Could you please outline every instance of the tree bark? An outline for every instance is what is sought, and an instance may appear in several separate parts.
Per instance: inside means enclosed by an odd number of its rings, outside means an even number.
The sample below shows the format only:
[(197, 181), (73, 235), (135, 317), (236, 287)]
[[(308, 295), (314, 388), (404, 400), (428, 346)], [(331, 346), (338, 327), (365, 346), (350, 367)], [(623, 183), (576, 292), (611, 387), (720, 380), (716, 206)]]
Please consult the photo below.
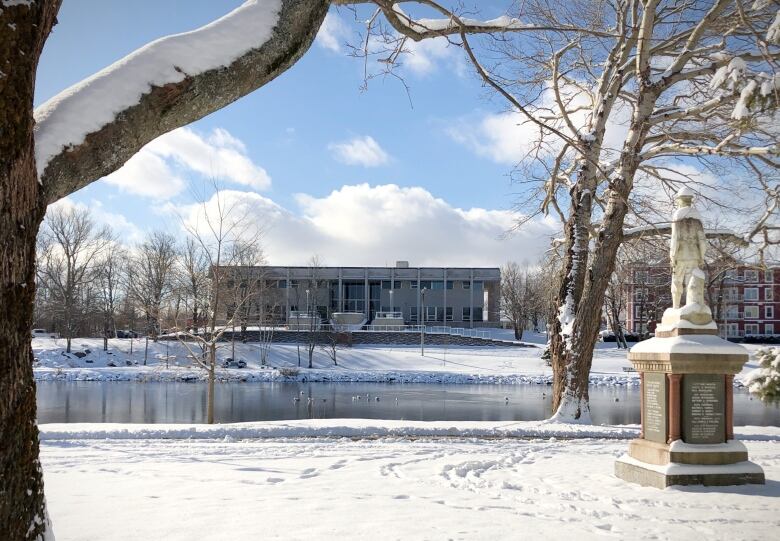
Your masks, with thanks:
[(36, 419), (36, 389), (32, 371), (31, 334), (35, 288), (35, 258), (36, 236), (43, 218), (46, 206), (35, 168), (33, 129), (33, 102), (35, 75), (41, 50), (54, 23), (60, 2), (52, 0), (23, 5), (4, 5), (0, 13), (0, 171), (0, 298), (3, 315), (0, 319), (0, 539), (12, 541), (27, 539), (45, 539), (51, 530), (45, 504)]

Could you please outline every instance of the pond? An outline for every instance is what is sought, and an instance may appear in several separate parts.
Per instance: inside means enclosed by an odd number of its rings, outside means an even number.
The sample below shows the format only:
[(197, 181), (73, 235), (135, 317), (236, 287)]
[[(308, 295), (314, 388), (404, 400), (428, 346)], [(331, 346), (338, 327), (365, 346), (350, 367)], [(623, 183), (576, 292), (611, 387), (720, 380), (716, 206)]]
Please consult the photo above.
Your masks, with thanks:
[[(551, 409), (551, 387), (542, 385), (398, 384), (372, 383), (225, 383), (217, 385), (215, 411), (216, 422), (236, 422), (326, 418), (357, 418), (432, 421), (510, 421), (539, 420), (548, 417)], [(206, 383), (71, 382), (37, 382), (38, 423), (73, 422), (161, 423), (204, 423), (206, 406)], [(632, 424), (640, 422), (639, 387), (599, 386), (590, 390), (592, 421), (597, 424)], [(780, 407), (764, 405), (744, 391), (734, 389), (734, 425), (780, 426)]]

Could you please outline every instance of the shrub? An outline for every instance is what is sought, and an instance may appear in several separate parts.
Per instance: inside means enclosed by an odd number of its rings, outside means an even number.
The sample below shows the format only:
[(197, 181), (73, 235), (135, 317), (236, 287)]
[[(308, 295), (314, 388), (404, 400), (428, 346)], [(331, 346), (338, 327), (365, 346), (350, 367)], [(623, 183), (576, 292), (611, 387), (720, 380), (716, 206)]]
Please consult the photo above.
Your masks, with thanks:
[(288, 377), (296, 377), (299, 373), (299, 369), (296, 367), (282, 367), (278, 369), (278, 371), (281, 376)]
[(746, 383), (750, 392), (756, 395), (764, 402), (776, 402), (780, 401), (780, 348), (765, 348), (757, 351), (755, 355), (759, 362), (759, 367), (747, 374)]

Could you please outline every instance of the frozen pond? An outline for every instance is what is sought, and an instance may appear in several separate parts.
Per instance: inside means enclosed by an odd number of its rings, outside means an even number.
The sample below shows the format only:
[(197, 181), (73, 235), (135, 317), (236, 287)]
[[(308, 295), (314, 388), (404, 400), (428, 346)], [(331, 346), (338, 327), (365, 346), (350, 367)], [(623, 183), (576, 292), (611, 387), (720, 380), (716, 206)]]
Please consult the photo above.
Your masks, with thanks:
[[(371, 383), (223, 383), (216, 386), (215, 419), (219, 422), (235, 422), (325, 418), (357, 418), (435, 421), (506, 421), (539, 420), (549, 416), (551, 405), (551, 387), (544, 385), (397, 384)], [(206, 383), (68, 382), (38, 382), (38, 419), (40, 423), (72, 422), (199, 423), (205, 421)], [(640, 421), (638, 387), (598, 386), (590, 390), (592, 417), (595, 424), (632, 424)], [(780, 426), (780, 407), (764, 405), (744, 392), (735, 389), (735, 425)]]

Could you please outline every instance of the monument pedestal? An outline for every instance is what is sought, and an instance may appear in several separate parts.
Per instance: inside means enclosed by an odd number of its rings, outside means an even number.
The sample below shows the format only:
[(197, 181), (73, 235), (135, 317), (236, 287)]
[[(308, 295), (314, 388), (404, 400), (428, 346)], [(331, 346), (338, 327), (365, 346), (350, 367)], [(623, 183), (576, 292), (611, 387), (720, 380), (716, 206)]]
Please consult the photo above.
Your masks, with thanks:
[(638, 344), (629, 352), (629, 359), (641, 376), (641, 412), (642, 426), (640, 437), (630, 442), (628, 453), (616, 461), (615, 474), (622, 479), (642, 485), (663, 488), (673, 485), (719, 485), (764, 484), (764, 470), (748, 460), (747, 448), (733, 438), (733, 378), (749, 358), (744, 347), (719, 338), (715, 325), (688, 324), (677, 327), (659, 326), (656, 337)]

